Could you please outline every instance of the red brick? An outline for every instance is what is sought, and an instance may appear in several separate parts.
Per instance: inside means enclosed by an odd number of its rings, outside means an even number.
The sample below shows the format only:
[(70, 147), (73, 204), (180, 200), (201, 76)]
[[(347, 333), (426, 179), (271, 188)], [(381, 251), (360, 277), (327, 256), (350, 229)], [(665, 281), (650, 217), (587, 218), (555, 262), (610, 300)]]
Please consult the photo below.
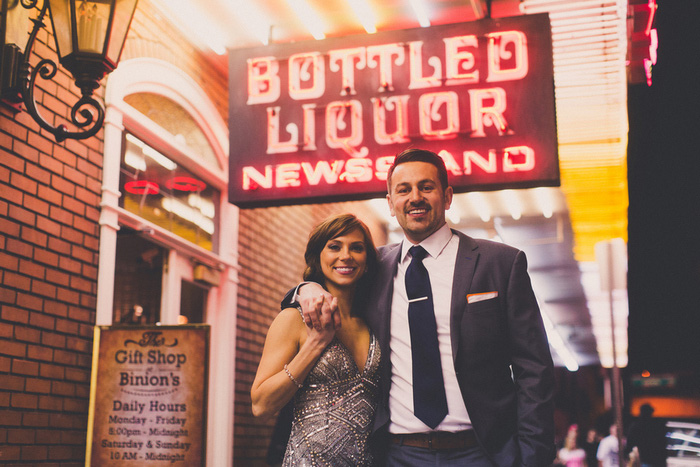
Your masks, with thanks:
[(48, 426), (49, 417), (47, 413), (33, 412), (23, 412), (22, 417), (22, 425), (29, 427), (44, 427)]
[(31, 276), (36, 278), (43, 279), (46, 271), (45, 267), (24, 259), (19, 260), (19, 272), (23, 274)]
[(11, 407), (17, 408), (36, 409), (38, 406), (38, 396), (24, 393), (11, 393), (10, 403)]
[(26, 391), (31, 393), (38, 394), (51, 394), (51, 383), (49, 380), (34, 378), (28, 378), (26, 382)]
[(78, 159), (77, 164), (77, 169), (81, 172), (94, 179), (101, 179), (101, 171), (100, 167), (87, 161), (84, 159)]
[(48, 248), (51, 250), (64, 255), (71, 255), (71, 244), (63, 239), (57, 238), (50, 238), (48, 244)]
[(44, 300), (32, 294), (19, 293), (17, 296), (17, 305), (24, 308), (28, 308), (35, 311), (41, 311), (43, 308)]
[(19, 259), (16, 257), (8, 254), (0, 250), (0, 268), (8, 270), (17, 270), (19, 263)]
[(97, 234), (98, 225), (94, 222), (80, 217), (75, 217), (73, 225), (76, 229), (89, 235), (96, 236)]
[(59, 332), (69, 334), (76, 335), (79, 330), (79, 324), (73, 321), (62, 319), (57, 318), (56, 323), (55, 330)]
[(20, 228), (18, 223), (12, 221), (8, 219), (0, 218), (0, 231), (8, 235), (18, 237)]
[(54, 145), (53, 157), (58, 160), (70, 167), (76, 167), (76, 163), (77, 159), (76, 155), (72, 152), (65, 148), (57, 145)]
[(63, 407), (62, 398), (54, 396), (39, 396), (38, 408), (44, 410), (60, 411)]
[(64, 378), (65, 373), (65, 369), (63, 366), (46, 363), (40, 363), (40, 376), (47, 378), (61, 379)]
[[(45, 329), (54, 330), (54, 318), (43, 314), (35, 312), (30, 313), (29, 323), (33, 326), (39, 327)], [(47, 333), (42, 334), (42, 343), (45, 343), (47, 339)]]
[(17, 374), (28, 376), (37, 376), (39, 369), (39, 363), (20, 359), (14, 359), (12, 363), (12, 373)]
[(50, 171), (60, 175), (63, 173), (63, 163), (49, 155), (41, 154), (40, 157), (40, 166)]
[(71, 289), (86, 292), (92, 292), (93, 288), (94, 282), (86, 280), (82, 278), (74, 275), (71, 279), (71, 286), (70, 284)]
[(85, 174), (80, 172), (74, 168), (70, 166), (66, 166), (64, 169), (64, 177), (69, 180), (73, 182), (77, 186), (84, 186), (86, 182), (86, 178), (87, 178)]
[(49, 204), (46, 202), (34, 196), (27, 194), (25, 194), (23, 203), (24, 207), (40, 215), (46, 216), (49, 212)]
[(68, 316), (68, 307), (66, 304), (54, 301), (46, 300), (44, 306), (44, 312), (55, 316), (66, 317)]
[(56, 298), (61, 301), (76, 305), (80, 305), (80, 294), (69, 289), (60, 287), (57, 290), (57, 294)]
[[(5, 339), (10, 339), (14, 338), (14, 336), (15, 326), (8, 323), (3, 323), (3, 325), (0, 325), (0, 338)], [(2, 365), (0, 365), (0, 371), (4, 371), (1, 369)], [(0, 358), (0, 363), (2, 363), (1, 359)]]
[(61, 237), (70, 241), (78, 244), (82, 244), (84, 240), (84, 234), (72, 228), (66, 226), (62, 226), (61, 233)]
[(21, 189), (23, 192), (33, 194), (35, 195), (37, 192), (37, 182), (29, 178), (22, 174), (16, 172), (11, 174), (11, 184)]
[(3, 462), (15, 461), (19, 461), (21, 457), (21, 446), (14, 446), (8, 445), (0, 447), (0, 460)]
[(35, 441), (35, 430), (29, 429), (13, 429), (8, 434), (8, 441), (12, 444), (33, 444)]
[(34, 259), (35, 261), (55, 267), (58, 266), (59, 260), (59, 255), (45, 250), (37, 249), (34, 253)]
[(30, 290), (31, 285), (31, 281), (28, 277), (17, 274), (10, 271), (5, 271), (3, 280), (3, 284), (8, 287), (13, 288), (24, 290)]
[[(34, 343), (39, 343), (41, 338), (41, 333), (39, 330), (27, 327), (21, 326), (16, 326), (14, 334), (16, 340), (23, 342)], [(32, 357), (28, 355), (28, 357)]]
[(35, 224), (36, 216), (33, 212), (18, 206), (10, 205), (9, 210), (9, 214), (10, 218), (14, 219), (22, 223), (33, 225)]
[(27, 324), (29, 317), (29, 312), (25, 310), (19, 308), (3, 305), (0, 311), (0, 315), (3, 320), (19, 323)]
[(3, 354), (7, 356), (25, 357), (27, 348), (26, 344), (14, 341), (0, 340), (0, 346), (3, 350)]
[[(27, 167), (25, 173), (27, 176), (43, 184), (49, 184), (51, 176), (50, 172), (33, 164), (27, 164)], [(42, 197), (38, 189), (37, 194), (40, 197)], [(44, 185), (39, 185), (40, 187)]]
[(22, 191), (15, 188), (9, 185), (3, 184), (2, 183), (0, 191), (0, 199), (3, 199), (15, 204), (21, 204), (22, 202), (23, 195)]
[(65, 460), (70, 459), (73, 454), (71, 447), (67, 446), (63, 446), (57, 445), (59, 446), (49, 446), (48, 459), (53, 460)]
[(60, 236), (60, 230), (61, 226), (57, 223), (47, 217), (42, 216), (38, 216), (37, 219), (36, 226), (38, 230), (42, 231), (54, 236)]
[(74, 184), (67, 181), (61, 177), (54, 175), (53, 174), (51, 186), (58, 191), (63, 193), (71, 197), (74, 196), (75, 188)]
[[(60, 349), (56, 349), (54, 353), (54, 363), (58, 364), (71, 365), (76, 365), (78, 361), (77, 355), (75, 353), (66, 351)], [(64, 344), (61, 348), (65, 346), (65, 342)]]
[(25, 378), (20, 376), (9, 374), (11, 375), (4, 375), (0, 380), (0, 389), (13, 391), (18, 392), (24, 391), (25, 387)]
[(0, 372), (9, 372), (9, 370), (11, 366), (11, 359), (7, 357), (3, 356), (0, 355)]
[[(27, 357), (32, 359), (45, 361), (48, 362), (53, 362), (53, 349), (52, 349), (38, 345), (27, 345)], [(42, 372), (42, 376), (47, 376), (43, 374), (43, 364), (40, 364), (40, 372)], [(62, 377), (62, 373), (57, 377)]]
[(10, 393), (8, 392), (0, 391), (0, 407), (9, 407), (10, 401)]
[(36, 444), (38, 445), (26, 446), (21, 446), (21, 459), (24, 461), (40, 461), (48, 459), (48, 448), (45, 446)]
[(85, 211), (85, 204), (77, 199), (70, 197), (64, 197), (63, 204), (63, 208), (71, 212), (80, 216), (83, 216)]
[(39, 185), (37, 194), (39, 198), (43, 199), (47, 201), (52, 204), (61, 205), (62, 203), (62, 198), (64, 195), (57, 191), (47, 186), (43, 185)]
[(13, 143), (13, 151), (18, 154), (21, 154), (23, 158), (29, 160), (33, 161), (37, 161), (38, 159), (39, 152), (35, 149), (29, 146), (22, 141), (14, 140)]
[(0, 149), (0, 164), (21, 173), (25, 171), (25, 159), (3, 149)]
[(52, 284), (37, 280), (33, 280), (32, 285), (31, 292), (40, 295), (44, 297), (53, 298), (57, 298), (57, 287)]

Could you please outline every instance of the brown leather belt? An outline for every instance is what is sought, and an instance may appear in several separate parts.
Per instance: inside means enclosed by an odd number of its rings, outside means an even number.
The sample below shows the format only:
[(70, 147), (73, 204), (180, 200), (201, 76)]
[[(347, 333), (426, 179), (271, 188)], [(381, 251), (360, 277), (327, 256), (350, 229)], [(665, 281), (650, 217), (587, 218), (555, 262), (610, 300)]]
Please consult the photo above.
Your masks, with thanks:
[(400, 445), (423, 448), (438, 451), (460, 449), (468, 449), (477, 445), (476, 437), (473, 429), (457, 432), (450, 432), (438, 431), (422, 433), (400, 434), (391, 434), (391, 443)]

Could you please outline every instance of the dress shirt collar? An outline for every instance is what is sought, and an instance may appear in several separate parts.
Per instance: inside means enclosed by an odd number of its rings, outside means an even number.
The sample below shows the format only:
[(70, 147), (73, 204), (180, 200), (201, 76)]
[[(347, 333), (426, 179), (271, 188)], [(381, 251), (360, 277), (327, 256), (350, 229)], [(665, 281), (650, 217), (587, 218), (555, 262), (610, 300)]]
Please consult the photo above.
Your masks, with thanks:
[[(432, 258), (437, 258), (448, 244), (453, 234), (448, 224), (446, 222), (442, 227), (418, 244), (423, 247)], [(409, 250), (413, 245), (406, 237), (402, 243), (401, 262), (405, 260)]]

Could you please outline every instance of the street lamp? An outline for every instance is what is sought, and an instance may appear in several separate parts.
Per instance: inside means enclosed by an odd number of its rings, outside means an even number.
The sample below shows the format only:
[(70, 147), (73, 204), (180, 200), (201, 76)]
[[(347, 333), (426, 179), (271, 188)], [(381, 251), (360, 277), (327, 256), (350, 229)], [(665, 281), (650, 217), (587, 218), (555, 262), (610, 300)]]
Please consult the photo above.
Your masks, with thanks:
[[(138, 0), (44, 0), (36, 18), (29, 18), (28, 10), (36, 9), (39, 0), (0, 0), (2, 7), (0, 38), (2, 49), (2, 60), (0, 64), (0, 76), (2, 80), (1, 98), (19, 108), (18, 104), (23, 103), (27, 111), (40, 126), (54, 135), (57, 143), (67, 139), (85, 139), (95, 135), (102, 127), (104, 120), (104, 107), (92, 96), (102, 78), (116, 68), (122, 52), (126, 37)], [(57, 64), (49, 59), (42, 59), (34, 68), (28, 63), (38, 30), (45, 26), (42, 20), (49, 11), (60, 64), (71, 73), (82, 96), (71, 110), (71, 121), (80, 131), (70, 132), (65, 125), (52, 126), (38, 112), (34, 98), (34, 88), (37, 77), (48, 80), (54, 77), (57, 71)], [(27, 33), (27, 20), (34, 23), (28, 39), (23, 43)]]

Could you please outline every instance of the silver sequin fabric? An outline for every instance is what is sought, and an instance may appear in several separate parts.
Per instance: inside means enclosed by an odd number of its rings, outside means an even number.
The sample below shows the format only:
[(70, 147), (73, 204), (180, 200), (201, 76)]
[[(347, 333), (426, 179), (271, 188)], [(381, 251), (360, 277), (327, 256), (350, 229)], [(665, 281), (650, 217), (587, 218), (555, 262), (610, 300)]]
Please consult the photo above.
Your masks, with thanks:
[(305, 380), (302, 387), (295, 395), (293, 425), (282, 466), (370, 466), (372, 462), (368, 441), (379, 395), (378, 386), (380, 355), (380, 346), (372, 333), (366, 364), (361, 374), (350, 352), (338, 339), (334, 339), (325, 350)]

